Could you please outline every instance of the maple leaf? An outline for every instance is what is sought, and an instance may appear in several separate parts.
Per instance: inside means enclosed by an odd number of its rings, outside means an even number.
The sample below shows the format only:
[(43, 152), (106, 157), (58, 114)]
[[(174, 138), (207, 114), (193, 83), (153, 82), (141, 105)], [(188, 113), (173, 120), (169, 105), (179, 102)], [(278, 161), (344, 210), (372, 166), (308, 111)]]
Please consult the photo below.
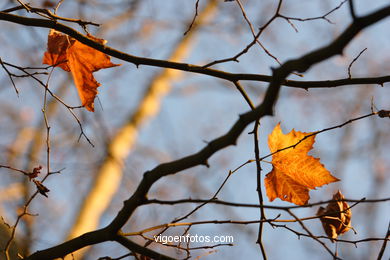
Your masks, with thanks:
[[(94, 100), (98, 92), (97, 89), (100, 85), (94, 78), (92, 73), (103, 68), (108, 68), (121, 65), (112, 63), (109, 56), (86, 45), (72, 38), (53, 29), (51, 29), (48, 36), (48, 46), (43, 58), (43, 63), (46, 64), (61, 68), (71, 73), (83, 106), (88, 110), (94, 112)], [(105, 41), (88, 34), (87, 37), (104, 45)]]
[(327, 235), (331, 239), (332, 243), (339, 235), (344, 233), (351, 229), (351, 221), (352, 213), (350, 208), (348, 204), (344, 201), (344, 197), (340, 191), (339, 191), (332, 196), (334, 201), (329, 203), (326, 208), (320, 207), (317, 213), (317, 216), (321, 216), (320, 219), (322, 223), (324, 229)]
[[(287, 134), (283, 134), (279, 123), (268, 137), (268, 143), (271, 153), (273, 153), (284, 148), (296, 145), (294, 147), (277, 152), (272, 157), (272, 163), (273, 167), (272, 171), (267, 174), (265, 180), (266, 194), (271, 202), (276, 198), (299, 205), (306, 205), (309, 199), (309, 190), (333, 182), (340, 181), (336, 178), (320, 163), (319, 158), (315, 158), (307, 154), (312, 148), (315, 141), (314, 135), (308, 137), (302, 141), (301, 140), (312, 133), (306, 133), (293, 130)], [(301, 142), (297, 144), (300, 140)]]

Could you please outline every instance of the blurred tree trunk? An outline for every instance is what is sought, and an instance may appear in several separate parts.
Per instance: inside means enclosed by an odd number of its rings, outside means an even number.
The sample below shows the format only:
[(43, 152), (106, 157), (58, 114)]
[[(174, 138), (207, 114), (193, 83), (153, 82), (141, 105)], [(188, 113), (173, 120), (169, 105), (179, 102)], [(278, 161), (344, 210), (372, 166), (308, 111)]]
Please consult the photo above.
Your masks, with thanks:
[[(129, 116), (127, 121), (123, 126), (119, 128), (116, 134), (108, 145), (107, 149), (107, 153), (96, 175), (90, 190), (83, 201), (73, 226), (68, 235), (68, 239), (76, 237), (86, 232), (91, 231), (97, 228), (102, 215), (108, 207), (119, 187), (123, 174), (124, 161), (133, 148), (137, 138), (137, 134), (141, 126), (154, 117), (159, 111), (162, 99), (168, 94), (171, 89), (171, 84), (182, 75), (181, 71), (169, 69), (165, 69), (152, 80), (147, 89), (136, 110)], [(193, 26), (189, 32), (178, 42), (169, 58), (169, 60), (178, 62), (184, 60), (190, 53), (193, 43), (193, 39), (200, 27), (208, 22), (214, 15), (217, 9), (217, 0), (210, 0), (204, 8), (199, 13)], [(82, 255), (84, 250), (78, 250), (74, 256), (78, 260)]]

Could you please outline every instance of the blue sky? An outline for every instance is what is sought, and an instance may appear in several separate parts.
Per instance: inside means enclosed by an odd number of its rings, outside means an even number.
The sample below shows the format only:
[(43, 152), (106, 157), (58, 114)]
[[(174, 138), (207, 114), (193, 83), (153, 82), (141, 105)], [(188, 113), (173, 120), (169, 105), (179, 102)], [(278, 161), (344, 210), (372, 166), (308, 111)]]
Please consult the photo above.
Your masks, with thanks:
[[(78, 208), (72, 201), (79, 201), (87, 191), (97, 165), (104, 154), (104, 144), (136, 106), (149, 81), (160, 69), (144, 66), (138, 67), (113, 59), (113, 63), (123, 63), (121, 67), (98, 72), (94, 75), (102, 85), (100, 92), (95, 114), (77, 111), (88, 134), (96, 145), (93, 149), (82, 139), (78, 144), (79, 127), (66, 110), (60, 107), (58, 116), (52, 118), (52, 167), (56, 169), (65, 168), (63, 174), (49, 179), (47, 183), (51, 190), (49, 200), (38, 199), (32, 204), (35, 212), (50, 212), (37, 218), (35, 230), (48, 230), (43, 234), (36, 233), (33, 249), (42, 249), (62, 241)], [(233, 85), (207, 76), (185, 73), (180, 81), (176, 82), (170, 94), (164, 99), (158, 116), (142, 128), (135, 149), (126, 162), (125, 176), (120, 190), (107, 213), (102, 217), (102, 225), (109, 223), (124, 200), (128, 198), (144, 172), (160, 163), (176, 159), (198, 151), (207, 142), (225, 133), (235, 121), (248, 107)], [(363, 120), (317, 136), (313, 153), (341, 181), (310, 192), (312, 202), (330, 199), (334, 192), (341, 189), (345, 196), (352, 199), (389, 197), (389, 120), (375, 117)], [(261, 155), (268, 155), (267, 136), (279, 121), (285, 133), (293, 129), (306, 132), (319, 130), (342, 123), (347, 120), (370, 112), (371, 97), (379, 109), (389, 109), (389, 89), (386, 83), (383, 88), (376, 86), (347, 86), (334, 89), (308, 90), (282, 88), (274, 117), (264, 117), (259, 133)], [(166, 59), (186, 29), (185, 22), (193, 15), (195, 1), (167, 1), (145, 0), (132, 20), (108, 31), (90, 30), (108, 40), (108, 45), (135, 55)], [(219, 152), (210, 159), (210, 168), (197, 167), (159, 181), (151, 190), (149, 197), (161, 196), (166, 199), (210, 197), (229, 171), (253, 157), (253, 141), (248, 128), (239, 139), (238, 145)], [(387, 19), (361, 33), (347, 48), (344, 55), (332, 58), (311, 68), (302, 78), (292, 75), (293, 80), (317, 80), (346, 78), (349, 64), (363, 48), (368, 48), (353, 66), (351, 75), (359, 77), (388, 75), (389, 43), (387, 30), (390, 20)], [(295, 23), (298, 33), (284, 20), (278, 20), (265, 32), (262, 41), (267, 48), (283, 62), (300, 56), (331, 41), (351, 22), (347, 5), (328, 17), (334, 24), (321, 20)], [(192, 53), (184, 62), (202, 65), (214, 60), (229, 57), (243, 49), (251, 40), (251, 34), (235, 3), (220, 3), (219, 12), (210, 24), (202, 28), (196, 39)], [(3, 72), (0, 93), (3, 109), (7, 108), (23, 119), (19, 125), (14, 123), (12, 112), (2, 119), (0, 144), (5, 151), (18, 130), (27, 126), (36, 126), (42, 119), (42, 90), (27, 80), (16, 81), (21, 93), (18, 99)], [(45, 45), (48, 29), (35, 29), (4, 23), (4, 29), (10, 32), (10, 36), (0, 35), (0, 42), (3, 46), (0, 55), (4, 61), (26, 66), (39, 66)], [(329, 259), (329, 254), (315, 242), (306, 238), (297, 239), (295, 235), (285, 229), (273, 229), (265, 224), (264, 243), (271, 259)], [(256, 244), (257, 226), (207, 225), (193, 229), (200, 234), (233, 234), (236, 241), (234, 247), (221, 248), (205, 259), (219, 259), (256, 258), (261, 252)], [(353, 211), (352, 224), (359, 234), (347, 233), (343, 238), (354, 240), (366, 237), (383, 237), (388, 223), (389, 202), (370, 205), (358, 205)], [(221, 193), (220, 199), (245, 203), (257, 203), (255, 179), (255, 167), (252, 163), (235, 173)], [(255, 45), (237, 64), (232, 62), (214, 66), (219, 69), (234, 72), (268, 74), (278, 64)], [(147, 206), (140, 209), (126, 228), (133, 230), (133, 225), (145, 226), (171, 220), (191, 209), (195, 205), (173, 206)], [(282, 13), (289, 16), (306, 18), (321, 15), (338, 5), (339, 1), (306, 1), (286, 1)], [(198, 212), (193, 220), (226, 219), (253, 220), (258, 218), (258, 210), (238, 208), (232, 209), (210, 205)], [(274, 13), (275, 1), (249, 1), (243, 1), (248, 16), (255, 28), (261, 26)], [(348, 244), (339, 244), (340, 256), (350, 256), (359, 259), (367, 259), (378, 252), (381, 243), (359, 244), (357, 249)], [(62, 98), (73, 105), (78, 105), (79, 101), (73, 84), (61, 69), (55, 69), (50, 86), (56, 90), (60, 88), (60, 82), (65, 81), (68, 89)], [(123, 11), (113, 5), (108, 9), (88, 8), (82, 11), (87, 20), (93, 20), (104, 24), (110, 16)], [(242, 82), (256, 105), (260, 102), (267, 84), (256, 82)], [(384, 5), (388, 1), (356, 1), (357, 14), (366, 14)], [(95, 247), (89, 259), (95, 259), (99, 256), (126, 251), (110, 243)], [(58, 14), (71, 17), (77, 16), (74, 1), (65, 1)], [(319, 220), (312, 220), (307, 223), (316, 235), (324, 235)], [(318, 208), (297, 210), (298, 217), (313, 216)], [(266, 205), (291, 205), (279, 200), (272, 202), (265, 198)], [(263, 176), (271, 170), (269, 163), (262, 163)], [(2, 188), (17, 180), (10, 178), (0, 183)], [(275, 217), (279, 212), (267, 211), (267, 217)], [(45, 153), (38, 156), (41, 163), (45, 163)], [(20, 156), (20, 164), (26, 161), (26, 157)], [(335, 245), (325, 242), (333, 249)], [(293, 228), (301, 229), (294, 223)], [(290, 218), (283, 213), (282, 218)], [(388, 249), (384, 259), (390, 254)]]

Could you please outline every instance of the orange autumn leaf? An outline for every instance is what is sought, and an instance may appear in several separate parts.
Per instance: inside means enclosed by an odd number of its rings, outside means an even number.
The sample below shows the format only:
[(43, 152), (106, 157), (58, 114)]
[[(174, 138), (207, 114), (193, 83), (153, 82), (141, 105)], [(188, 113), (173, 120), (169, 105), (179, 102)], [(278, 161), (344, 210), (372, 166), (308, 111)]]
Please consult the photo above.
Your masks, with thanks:
[(268, 137), (268, 142), (270, 150), (272, 153), (295, 144), (295, 148), (286, 149), (276, 153), (272, 157), (272, 162), (273, 168), (271, 172), (266, 175), (265, 181), (266, 193), (271, 202), (276, 198), (299, 205), (306, 205), (309, 199), (309, 190), (333, 182), (340, 181), (336, 178), (320, 163), (319, 158), (315, 158), (307, 154), (312, 148), (315, 141), (315, 135), (308, 137), (297, 145), (298, 142), (311, 133), (306, 133), (293, 130), (287, 134), (283, 134), (279, 123)]
[[(71, 73), (83, 106), (88, 110), (94, 112), (94, 100), (98, 92), (97, 89), (100, 85), (94, 78), (92, 73), (103, 68), (108, 68), (121, 65), (112, 63), (109, 56), (86, 45), (66, 35), (51, 29), (48, 38), (48, 43), (47, 50), (44, 55), (43, 62), (45, 64), (57, 66)], [(104, 44), (105, 40), (94, 37), (91, 35), (86, 35), (91, 39), (100, 43)]]
[(344, 197), (340, 191), (339, 191), (333, 195), (333, 201), (328, 204), (326, 208), (320, 207), (316, 215), (319, 216), (322, 223), (324, 229), (327, 235), (331, 240), (332, 242), (340, 235), (346, 232), (352, 228), (351, 225), (352, 212), (348, 204), (344, 201)]

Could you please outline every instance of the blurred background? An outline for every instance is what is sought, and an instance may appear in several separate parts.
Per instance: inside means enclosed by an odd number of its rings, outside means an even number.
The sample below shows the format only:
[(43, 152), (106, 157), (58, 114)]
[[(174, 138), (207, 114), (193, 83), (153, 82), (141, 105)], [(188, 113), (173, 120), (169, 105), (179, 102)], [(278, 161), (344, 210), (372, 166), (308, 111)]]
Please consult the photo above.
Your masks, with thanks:
[[(50, 176), (44, 184), (49, 188), (48, 198), (36, 196), (27, 211), (38, 216), (25, 216), (17, 226), (15, 240), (22, 255), (53, 246), (69, 238), (108, 224), (136, 188), (144, 173), (161, 163), (171, 161), (196, 152), (208, 142), (225, 133), (241, 114), (250, 108), (231, 82), (203, 75), (130, 64), (113, 58), (113, 62), (123, 66), (97, 71), (94, 75), (101, 85), (93, 114), (83, 108), (72, 110), (80, 122), (83, 130), (94, 146), (83, 136), (79, 124), (66, 106), (48, 95), (46, 113), (50, 127), (50, 170), (62, 173)], [(204, 65), (216, 60), (231, 58), (244, 49), (254, 38), (237, 2), (200, 0), (196, 20), (190, 31), (184, 36), (194, 17), (196, 1), (158, 0), (63, 0), (56, 15), (100, 23), (99, 27), (87, 26), (88, 32), (108, 41), (107, 45), (132, 55)], [(373, 116), (318, 135), (312, 152), (339, 181), (310, 192), (310, 203), (328, 200), (339, 188), (347, 199), (381, 199), (389, 197), (390, 143), (390, 120)], [(219, 63), (211, 68), (231, 72), (271, 75), (271, 68), (325, 45), (337, 37), (351, 22), (348, 5), (338, 0), (284, 0), (279, 14), (302, 19), (323, 16), (338, 6), (339, 8), (322, 19), (301, 21), (276, 18), (263, 32), (259, 39), (268, 52), (256, 44), (236, 62)], [(275, 109), (275, 116), (262, 118), (259, 133), (261, 156), (268, 155), (267, 137), (279, 121), (285, 134), (292, 130), (311, 132), (340, 124), (350, 119), (370, 113), (372, 103), (379, 109), (389, 109), (389, 82), (382, 85), (359, 85), (307, 90), (283, 87)], [(39, 165), (43, 166), (42, 177), (47, 170), (47, 130), (42, 112), (45, 88), (29, 77), (13, 77), (14, 83), (19, 91), (17, 95), (6, 71), (1, 68), (0, 73), (0, 164), (28, 171)], [(209, 168), (199, 166), (162, 179), (152, 187), (148, 198), (166, 200), (211, 198), (230, 171), (254, 157), (253, 137), (251, 125), (239, 139), (237, 146), (227, 148), (211, 157)], [(390, 68), (390, 19), (386, 19), (363, 31), (346, 48), (344, 55), (335, 57), (314, 66), (301, 76), (291, 75), (289, 79), (306, 81), (348, 78), (348, 67), (363, 49), (367, 48), (353, 64), (350, 71), (352, 77), (388, 76)], [(21, 67), (43, 68), (42, 58), (46, 48), (48, 29), (29, 27), (1, 21), (0, 54), (2, 62)], [(261, 256), (257, 243), (258, 225), (194, 225), (188, 233), (202, 235), (234, 235), (234, 245), (191, 251), (191, 256), (207, 259), (255, 259)], [(284, 228), (273, 228), (265, 223), (263, 238), (268, 259), (330, 259), (329, 253), (313, 239), (296, 235)], [(1, 167), (0, 189), (1, 241), (2, 249), (9, 234), (4, 222), (12, 226), (36, 188), (24, 175)], [(351, 230), (340, 238), (352, 241), (368, 238), (384, 238), (388, 229), (390, 204), (386, 201), (379, 203), (361, 203), (352, 209), (352, 225), (358, 234)], [(195, 208), (195, 204), (162, 205), (152, 204), (138, 208), (122, 231), (133, 232), (174, 220)], [(259, 203), (256, 188), (256, 166), (252, 162), (234, 173), (217, 197), (222, 200), (240, 203)], [(259, 219), (259, 210), (210, 204), (203, 207), (190, 217), (187, 221), (216, 220), (232, 220), (245, 221)], [(276, 12), (278, 0), (241, 0), (246, 15), (256, 32), (270, 20)], [(49, 89), (70, 106), (80, 106), (80, 101), (70, 74), (56, 67), (49, 80)], [(372, 241), (361, 243), (337, 243), (339, 256), (345, 259), (376, 259), (384, 241)], [(97, 259), (103, 256), (118, 257), (127, 253), (126, 249), (115, 243), (96, 244), (75, 259)], [(255, 105), (261, 102), (268, 83), (246, 81), (241, 82)], [(367, 1), (355, 1), (356, 14), (365, 15), (388, 4), (387, 0)], [(152, 243), (149, 248), (179, 258), (186, 258), (186, 253), (176, 249)], [(325, 235), (319, 219), (304, 222), (316, 236)], [(295, 214), (300, 218), (315, 216), (317, 207), (294, 209)], [(30, 0), (30, 6), (49, 9), (57, 5), (55, 1)], [(266, 210), (267, 218), (291, 219), (284, 211)], [(0, 2), (0, 10), (18, 6), (17, 0)], [(292, 206), (280, 200), (269, 202), (262, 187), (266, 205)], [(178, 227), (167, 230), (166, 235), (181, 235), (186, 228)], [(270, 164), (263, 161), (262, 179), (271, 169)], [(11, 73), (23, 75), (22, 70), (4, 64)], [(12, 12), (22, 16), (39, 17), (23, 10)], [(304, 232), (298, 223), (289, 223), (287, 227)], [(131, 237), (136, 243), (145, 244), (145, 238)], [(79, 25), (63, 22), (79, 31), (84, 32)], [(49, 75), (36, 75), (46, 84)], [(322, 239), (334, 251), (335, 243)], [(390, 258), (390, 250), (386, 249), (383, 259)], [(199, 242), (191, 246), (204, 246)]]

